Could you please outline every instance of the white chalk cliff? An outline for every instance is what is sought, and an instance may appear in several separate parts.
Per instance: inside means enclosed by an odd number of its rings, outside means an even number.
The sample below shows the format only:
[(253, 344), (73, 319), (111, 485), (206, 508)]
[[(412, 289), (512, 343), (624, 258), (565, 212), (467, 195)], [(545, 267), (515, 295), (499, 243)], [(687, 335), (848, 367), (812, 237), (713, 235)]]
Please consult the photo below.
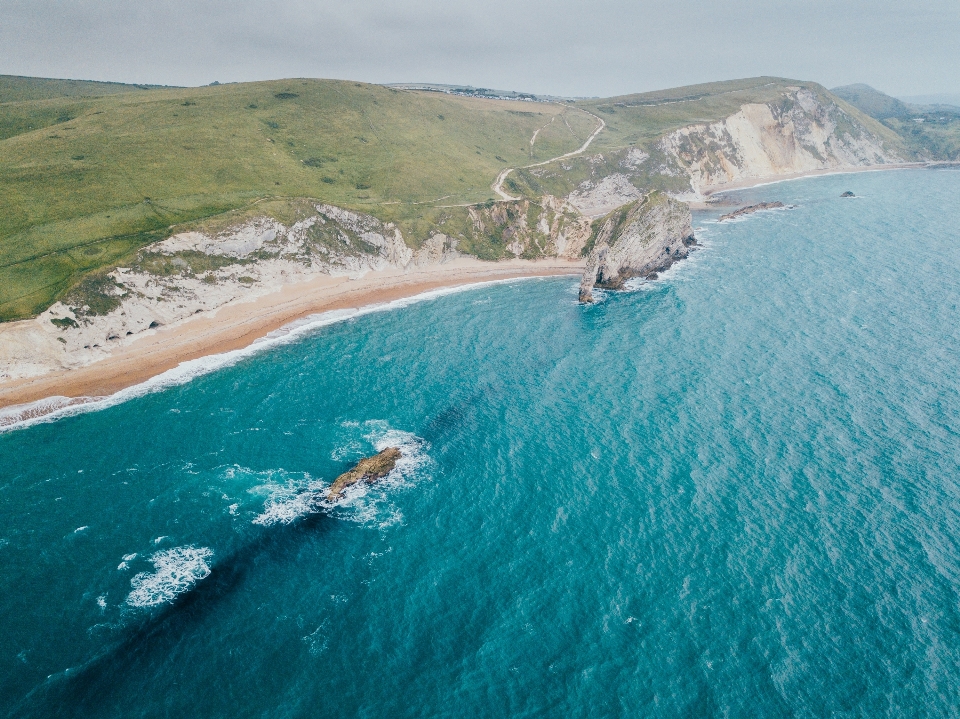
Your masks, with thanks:
[(681, 173), (690, 177), (690, 192), (680, 195), (680, 199), (703, 200), (704, 193), (741, 180), (756, 180), (817, 170), (843, 169), (903, 162), (903, 158), (880, 137), (835, 103), (825, 102), (811, 90), (798, 88), (780, 104), (744, 104), (739, 111), (720, 122), (688, 126), (670, 133), (661, 139), (658, 146), (666, 158), (664, 174)]

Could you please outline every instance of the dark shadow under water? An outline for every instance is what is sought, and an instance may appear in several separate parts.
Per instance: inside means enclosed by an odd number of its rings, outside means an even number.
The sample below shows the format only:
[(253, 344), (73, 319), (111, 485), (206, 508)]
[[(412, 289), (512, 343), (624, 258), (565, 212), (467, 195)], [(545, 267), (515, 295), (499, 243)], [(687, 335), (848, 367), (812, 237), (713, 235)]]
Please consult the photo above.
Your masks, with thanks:
[(316, 512), (287, 525), (274, 526), (260, 531), (212, 568), (209, 575), (137, 626), (130, 629), (125, 637), (85, 664), (52, 676), (29, 693), (10, 713), (9, 717), (91, 717), (104, 715), (104, 707), (126, 676), (138, 676), (161, 663), (158, 657), (166, 657), (214, 611), (241, 588), (250, 572), (263, 562), (272, 563), (281, 562), (293, 555), (305, 541), (314, 541), (332, 528), (335, 520), (323, 512)]
[[(173, 653), (179, 644), (225, 601), (241, 589), (250, 572), (263, 562), (278, 563), (290, 557), (307, 541), (314, 541), (333, 528), (335, 519), (321, 509), (288, 524), (275, 525), (252, 533), (251, 537), (212, 567), (208, 576), (155, 612), (140, 624), (125, 631), (125, 636), (86, 663), (51, 676), (23, 698), (8, 716), (13, 717), (102, 717), (116, 690), (128, 676), (142, 676)], [(461, 401), (455, 401), (428, 421), (422, 434), (432, 445), (448, 446), (463, 431), (478, 407), (478, 403), (502, 392), (488, 383)]]

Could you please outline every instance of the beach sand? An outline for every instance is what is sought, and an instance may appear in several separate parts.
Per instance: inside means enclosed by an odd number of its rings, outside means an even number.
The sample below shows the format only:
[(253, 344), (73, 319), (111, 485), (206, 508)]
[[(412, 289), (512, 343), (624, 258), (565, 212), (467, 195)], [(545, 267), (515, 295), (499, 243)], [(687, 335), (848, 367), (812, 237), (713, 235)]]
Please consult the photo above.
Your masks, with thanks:
[(0, 384), (0, 408), (9, 408), (59, 396), (71, 398), (102, 397), (141, 383), (186, 361), (241, 348), (294, 321), (322, 312), (364, 307), (413, 296), (433, 290), (489, 281), (528, 277), (581, 274), (584, 262), (560, 259), (487, 262), (469, 258), (461, 258), (452, 262), (420, 268), (413, 271), (389, 270), (367, 273), (359, 278), (321, 276), (304, 282), (287, 285), (277, 292), (249, 301), (229, 304), (205, 315), (159, 329), (102, 360), (83, 367)]

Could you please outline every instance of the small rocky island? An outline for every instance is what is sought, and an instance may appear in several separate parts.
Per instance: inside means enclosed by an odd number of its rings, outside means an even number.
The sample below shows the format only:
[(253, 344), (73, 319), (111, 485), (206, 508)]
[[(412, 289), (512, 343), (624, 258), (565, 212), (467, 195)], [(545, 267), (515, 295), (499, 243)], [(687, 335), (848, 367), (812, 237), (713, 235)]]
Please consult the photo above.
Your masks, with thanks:
[(840, 198), (853, 198), (857, 196), (853, 193), (853, 192), (848, 190), (841, 194)]
[(335, 502), (343, 498), (344, 493), (347, 488), (361, 481), (365, 481), (371, 484), (381, 479), (391, 472), (402, 455), (399, 449), (395, 447), (388, 447), (372, 456), (361, 459), (354, 467), (336, 478), (329, 490), (326, 501)]
[(748, 206), (727, 214), (723, 215), (719, 218), (719, 222), (721, 222), (754, 213), (759, 211), (783, 208), (784, 204), (778, 201), (773, 202), (763, 202), (756, 205)]

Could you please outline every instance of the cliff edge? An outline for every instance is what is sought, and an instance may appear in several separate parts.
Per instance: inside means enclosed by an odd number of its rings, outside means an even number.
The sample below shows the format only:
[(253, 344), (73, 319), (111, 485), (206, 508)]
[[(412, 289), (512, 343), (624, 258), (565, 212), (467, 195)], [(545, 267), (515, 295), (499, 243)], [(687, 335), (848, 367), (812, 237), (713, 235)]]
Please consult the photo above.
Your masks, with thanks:
[(588, 256), (578, 295), (581, 302), (593, 302), (592, 289), (596, 286), (618, 290), (628, 278), (640, 276), (649, 276), (668, 268), (676, 261), (687, 257), (691, 248), (696, 242), (692, 228), (692, 217), (688, 206), (659, 191), (655, 191), (622, 207), (595, 223), (596, 233), (594, 245)]

